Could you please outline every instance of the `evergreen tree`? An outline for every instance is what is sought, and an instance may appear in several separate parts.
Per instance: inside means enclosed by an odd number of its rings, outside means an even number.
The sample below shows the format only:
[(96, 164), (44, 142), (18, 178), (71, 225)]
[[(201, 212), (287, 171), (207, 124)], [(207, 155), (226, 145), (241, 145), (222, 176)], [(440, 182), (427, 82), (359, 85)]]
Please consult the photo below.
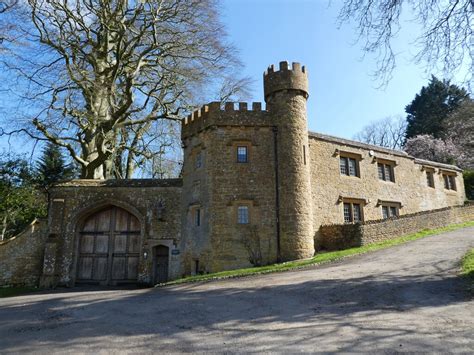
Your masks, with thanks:
[(410, 104), (406, 106), (405, 110), (407, 114), (407, 124), (406, 139), (412, 138), (418, 135), (431, 135), (436, 138), (445, 138), (445, 132), (443, 128), (443, 121), (453, 112), (459, 107), (464, 100), (469, 98), (467, 91), (445, 80), (441, 81), (432, 75), (429, 85), (422, 88), (420, 92)]
[(20, 157), (0, 154), (0, 241), (18, 234), (30, 223), (37, 217), (44, 217), (46, 214), (46, 196), (37, 190), (34, 183), (33, 171), (26, 161)]
[(37, 169), (38, 177), (38, 185), (44, 188), (47, 188), (60, 181), (70, 179), (75, 176), (75, 169), (71, 165), (66, 163), (59, 147), (52, 143), (48, 143), (43, 150), (42, 156), (39, 160)]

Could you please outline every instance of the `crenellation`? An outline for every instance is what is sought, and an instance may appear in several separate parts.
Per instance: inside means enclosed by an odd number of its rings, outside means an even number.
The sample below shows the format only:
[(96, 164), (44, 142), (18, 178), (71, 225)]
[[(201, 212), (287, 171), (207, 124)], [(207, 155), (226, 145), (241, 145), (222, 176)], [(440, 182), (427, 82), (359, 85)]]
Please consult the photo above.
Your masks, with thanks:
[(289, 69), (289, 65), (288, 61), (281, 61), (279, 64), (279, 70), (282, 71), (288, 71)]
[(248, 104), (245, 102), (239, 102), (238, 106), (239, 111), (247, 111), (248, 107)]
[[(383, 239), (390, 233), (396, 235), (413, 227), (413, 231), (436, 225), (474, 219), (474, 206), (459, 208), (452, 215), (450, 207), (463, 204), (465, 197), (461, 170), (453, 166), (413, 158), (406, 153), (307, 131), (308, 76), (305, 67), (298, 63), (280, 62), (277, 72), (272, 64), (263, 75), (265, 107), (259, 102), (211, 102), (195, 110), (182, 120), (183, 162), (180, 179), (120, 180), (76, 180), (60, 184), (51, 190), (47, 231), (30, 243), (27, 234), (0, 244), (0, 271), (5, 263), (13, 263), (9, 271), (0, 272), (0, 286), (6, 279), (36, 283), (43, 263), (44, 284), (71, 286), (77, 281), (114, 285), (135, 282), (151, 285), (186, 275), (219, 271), (311, 257), (328, 235), (334, 243), (347, 243), (349, 236), (365, 235), (366, 243)], [(127, 257), (131, 264), (115, 263), (114, 254), (106, 258), (107, 265), (100, 269), (94, 266), (104, 257), (94, 252), (96, 261), (88, 263), (89, 254), (81, 256), (80, 243), (100, 243), (105, 235), (112, 239), (118, 236), (114, 221), (126, 220), (130, 228)], [(92, 221), (106, 220), (109, 229), (92, 234), (85, 228), (90, 217)], [(379, 170), (378, 161), (387, 163), (392, 169)], [(450, 178), (447, 185), (442, 173), (447, 173), (455, 179), (453, 185)], [(115, 271), (123, 275), (116, 279), (109, 278)], [(436, 172), (427, 183), (427, 172)], [(35, 266), (23, 256), (37, 260)], [(385, 179), (387, 170), (394, 179)], [(21, 273), (13, 278), (13, 271)]]
[(255, 111), (262, 111), (262, 103), (260, 102), (253, 102), (252, 105), (252, 110)]
[(237, 125), (244, 126), (248, 125), (265, 126), (273, 124), (267, 111), (262, 108), (262, 102), (252, 102), (250, 111), (249, 104), (245, 102), (228, 102), (224, 103), (218, 102), (212, 102), (203, 106), (199, 109), (194, 111), (182, 121), (182, 138), (189, 137), (207, 128), (220, 125), (228, 125), (232, 126)]

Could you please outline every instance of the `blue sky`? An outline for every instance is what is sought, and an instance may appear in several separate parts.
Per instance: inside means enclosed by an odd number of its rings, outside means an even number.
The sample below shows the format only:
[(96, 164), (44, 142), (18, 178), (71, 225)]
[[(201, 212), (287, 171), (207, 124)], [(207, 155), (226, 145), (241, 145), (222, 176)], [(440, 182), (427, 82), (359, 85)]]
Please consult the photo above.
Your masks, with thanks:
[(405, 116), (404, 108), (428, 81), (432, 72), (426, 73), (423, 68), (414, 64), (409, 60), (415, 51), (413, 44), (417, 32), (416, 24), (407, 17), (399, 34), (394, 43), (398, 54), (397, 67), (393, 74), (393, 78), (385, 88), (378, 90), (379, 83), (371, 75), (376, 68), (375, 58), (370, 56), (363, 58), (363, 53), (359, 44), (355, 44), (356, 34), (353, 27), (346, 25), (339, 30), (336, 21), (341, 0), (247, 0), (224, 0), (225, 5), (223, 21), (227, 26), (230, 39), (240, 50), (240, 57), (246, 66), (244, 70), (245, 74), (256, 79), (253, 90), (254, 101), (263, 101), (262, 74), (269, 64), (278, 64), (280, 60), (297, 61), (305, 65), (309, 71), (310, 89), (310, 97), (308, 103), (308, 125), (310, 130), (350, 138), (371, 121), (389, 116), (400, 115)]
[[(416, 51), (413, 43), (419, 30), (414, 22), (409, 18), (410, 14), (405, 14), (402, 29), (395, 40), (394, 47), (398, 55), (396, 69), (393, 73), (393, 78), (384, 89), (378, 88), (379, 84), (370, 74), (376, 69), (375, 58), (369, 55), (364, 57), (360, 44), (355, 44), (356, 34), (353, 27), (347, 24), (338, 30), (336, 19), (342, 0), (222, 0), (223, 6), (222, 22), (227, 28), (229, 39), (240, 51), (240, 57), (245, 66), (242, 70), (243, 74), (254, 79), (252, 101), (263, 101), (262, 73), (271, 64), (278, 64), (280, 60), (297, 61), (305, 65), (309, 73), (310, 85), (310, 95), (308, 103), (308, 126), (310, 130), (342, 137), (350, 138), (370, 122), (390, 116), (405, 115), (404, 108), (428, 82), (431, 72), (425, 72), (423, 68), (412, 63), (410, 59)], [(13, 151), (31, 151), (33, 145), (18, 137), (12, 141)], [(0, 150), (8, 147), (6, 139), (0, 139)], [(441, 78), (443, 74), (432, 72)]]

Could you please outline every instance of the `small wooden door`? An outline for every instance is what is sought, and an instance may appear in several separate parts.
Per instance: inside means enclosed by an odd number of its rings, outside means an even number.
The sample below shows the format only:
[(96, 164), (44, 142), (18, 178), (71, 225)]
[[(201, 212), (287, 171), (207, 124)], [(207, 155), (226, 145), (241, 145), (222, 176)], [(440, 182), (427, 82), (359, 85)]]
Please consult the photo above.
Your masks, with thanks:
[(140, 249), (140, 224), (137, 218), (123, 209), (116, 207), (110, 207), (95, 214), (87, 219), (79, 235), (77, 277), (76, 282), (98, 283), (104, 285), (115, 285), (119, 283), (133, 283), (137, 281), (138, 271), (138, 265)]
[(155, 284), (159, 283), (163, 283), (168, 281), (168, 274), (169, 252), (169, 248), (166, 246), (160, 245), (153, 248), (154, 260), (154, 282)]

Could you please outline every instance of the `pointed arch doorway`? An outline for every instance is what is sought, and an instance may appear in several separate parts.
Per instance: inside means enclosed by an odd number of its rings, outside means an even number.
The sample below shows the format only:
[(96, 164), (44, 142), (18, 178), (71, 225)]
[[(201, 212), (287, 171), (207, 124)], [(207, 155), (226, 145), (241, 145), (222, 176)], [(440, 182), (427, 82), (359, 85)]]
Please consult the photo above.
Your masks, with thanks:
[(127, 211), (116, 206), (110, 206), (88, 217), (80, 230), (79, 235), (76, 283), (92, 283), (104, 285), (114, 285), (126, 283), (137, 283), (138, 267), (140, 252), (140, 241), (141, 231), (139, 219)]

